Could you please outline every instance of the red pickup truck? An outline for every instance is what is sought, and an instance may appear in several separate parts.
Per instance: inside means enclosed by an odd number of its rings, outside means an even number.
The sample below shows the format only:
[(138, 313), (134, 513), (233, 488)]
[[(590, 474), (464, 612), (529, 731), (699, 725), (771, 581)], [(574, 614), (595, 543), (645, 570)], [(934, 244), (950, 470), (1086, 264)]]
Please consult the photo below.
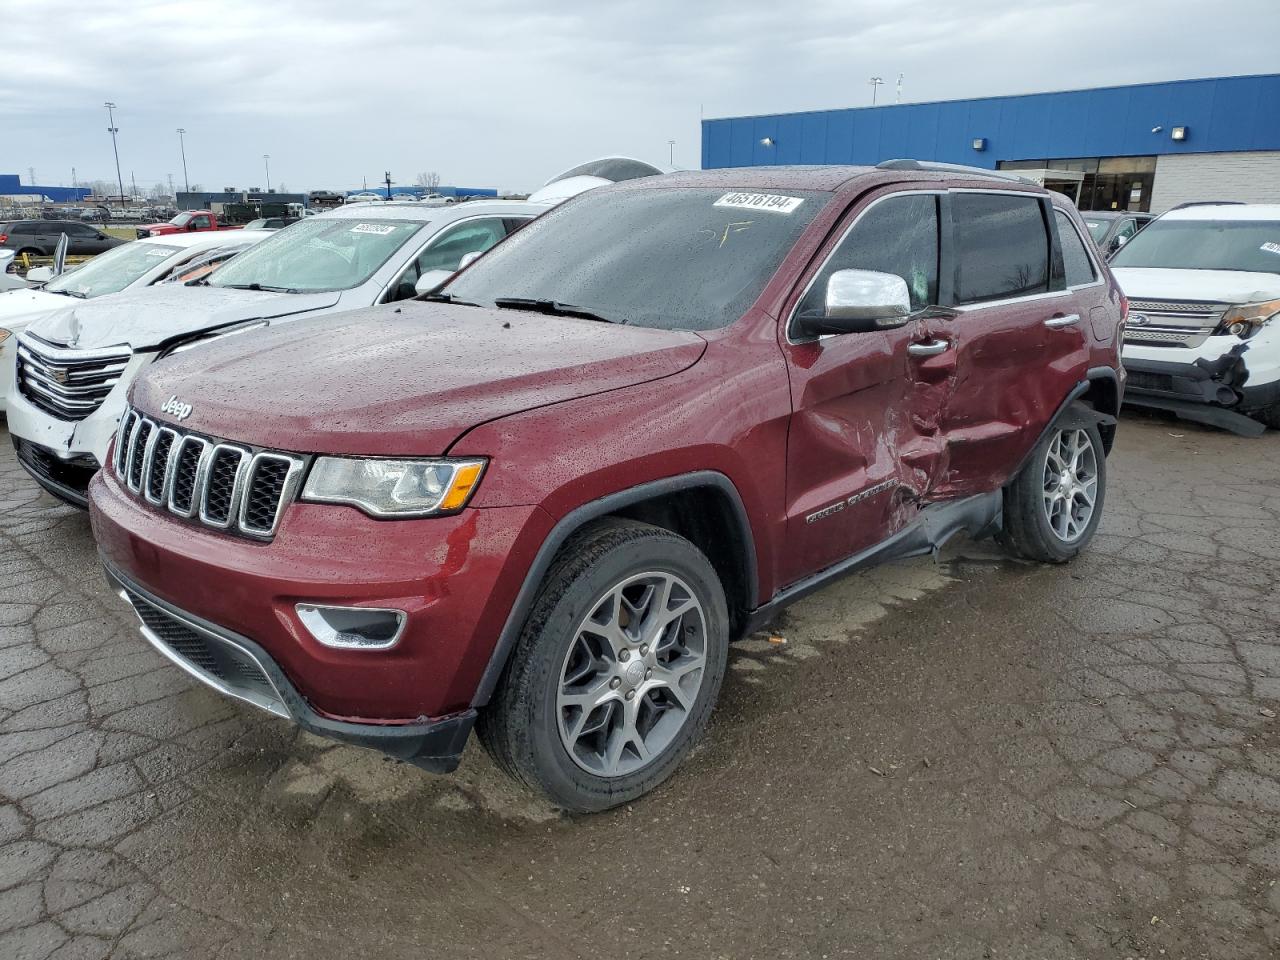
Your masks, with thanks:
[(137, 228), (137, 237), (142, 238), (180, 233), (240, 229), (241, 225), (220, 224), (217, 215), (207, 210), (180, 212), (169, 221), (141, 226)]

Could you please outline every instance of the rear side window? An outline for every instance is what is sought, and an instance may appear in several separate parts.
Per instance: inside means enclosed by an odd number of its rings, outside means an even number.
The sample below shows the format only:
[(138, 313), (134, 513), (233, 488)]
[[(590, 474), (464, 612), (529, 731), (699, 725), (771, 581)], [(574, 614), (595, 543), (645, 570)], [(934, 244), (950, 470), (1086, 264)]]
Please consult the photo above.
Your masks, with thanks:
[(957, 275), (957, 300), (962, 304), (1024, 296), (1047, 292), (1049, 280), (1049, 243), (1040, 201), (1036, 196), (1023, 197), (1002, 194), (954, 193), (951, 200), (958, 262)]
[(858, 269), (883, 272), (903, 277), (909, 290), (912, 310), (918, 310), (937, 302), (939, 248), (937, 198), (931, 194), (893, 196), (876, 202), (863, 213), (823, 267), (801, 303), (800, 312), (823, 310), (827, 283), (831, 274), (839, 270)]
[(1055, 214), (1060, 243), (1062, 251), (1065, 274), (1065, 284), (1069, 287), (1088, 284), (1096, 280), (1096, 273), (1082, 241), (1069, 216), (1060, 210), (1055, 210)]

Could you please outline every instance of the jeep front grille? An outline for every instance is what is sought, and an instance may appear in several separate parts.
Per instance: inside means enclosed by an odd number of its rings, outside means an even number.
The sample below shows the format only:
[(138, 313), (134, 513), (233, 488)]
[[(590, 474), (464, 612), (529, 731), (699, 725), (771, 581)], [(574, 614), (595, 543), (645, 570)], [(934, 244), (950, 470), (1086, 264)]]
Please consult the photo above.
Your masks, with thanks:
[(122, 417), (111, 462), (115, 475), (127, 489), (153, 505), (206, 526), (259, 539), (269, 539), (276, 531), (284, 507), (294, 496), (306, 461), (297, 456), (269, 450), (259, 450), (182, 431), (129, 410)]
[(48, 414), (65, 421), (83, 420), (98, 409), (118, 382), (132, 355), (128, 347), (91, 350), (81, 350), (58, 347), (30, 335), (23, 335), (17, 344), (16, 379), (18, 390), (27, 401)]

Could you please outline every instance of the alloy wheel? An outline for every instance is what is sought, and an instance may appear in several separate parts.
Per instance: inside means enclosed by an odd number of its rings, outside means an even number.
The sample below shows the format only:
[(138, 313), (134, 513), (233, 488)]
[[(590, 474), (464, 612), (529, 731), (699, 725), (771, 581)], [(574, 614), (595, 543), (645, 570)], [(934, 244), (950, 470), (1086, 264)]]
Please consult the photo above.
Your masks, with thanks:
[(556, 701), (557, 720), (562, 744), (577, 765), (597, 776), (613, 778), (636, 772), (661, 756), (690, 718), (706, 671), (706, 622), (703, 607), (688, 584), (678, 576), (663, 572), (645, 572), (618, 582), (597, 599), (577, 628), (563, 662)]
[(1073, 543), (1083, 536), (1094, 514), (1098, 481), (1097, 453), (1087, 431), (1079, 428), (1060, 429), (1048, 444), (1043, 473), (1043, 508), (1050, 528), (1058, 539), (1065, 543)]

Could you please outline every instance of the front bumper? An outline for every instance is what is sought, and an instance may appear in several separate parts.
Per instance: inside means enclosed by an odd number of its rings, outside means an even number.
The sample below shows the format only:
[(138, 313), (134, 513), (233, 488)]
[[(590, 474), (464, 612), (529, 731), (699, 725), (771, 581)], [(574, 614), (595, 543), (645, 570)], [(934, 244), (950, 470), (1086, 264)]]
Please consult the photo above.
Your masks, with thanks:
[(433, 772), (448, 773), (457, 767), (476, 717), (473, 708), (430, 721), (391, 725), (365, 724), (335, 720), (319, 713), (303, 698), (269, 654), (259, 645), (168, 604), (130, 580), (104, 560), (107, 582), (139, 617), (140, 631), (153, 647), (192, 676), (221, 693), (245, 701), (294, 722), (310, 732), (328, 738), (377, 750)]
[[(472, 707), (472, 699), (533, 556), (553, 523), (538, 506), (473, 509), (448, 517), (392, 521), (373, 520), (353, 507), (295, 502), (285, 505), (274, 540), (264, 542), (217, 531), (183, 520), (148, 504), (124, 488), (111, 470), (101, 470), (90, 483), (90, 520), (104, 561), (117, 577), (140, 587), (149, 596), (229, 636), (249, 639), (279, 670), (300, 699), (320, 718), (359, 724), (406, 726), (460, 714)], [(382, 650), (338, 649), (321, 644), (303, 625), (296, 612), (297, 603), (388, 608), (405, 612), (405, 627), (396, 645)]]

